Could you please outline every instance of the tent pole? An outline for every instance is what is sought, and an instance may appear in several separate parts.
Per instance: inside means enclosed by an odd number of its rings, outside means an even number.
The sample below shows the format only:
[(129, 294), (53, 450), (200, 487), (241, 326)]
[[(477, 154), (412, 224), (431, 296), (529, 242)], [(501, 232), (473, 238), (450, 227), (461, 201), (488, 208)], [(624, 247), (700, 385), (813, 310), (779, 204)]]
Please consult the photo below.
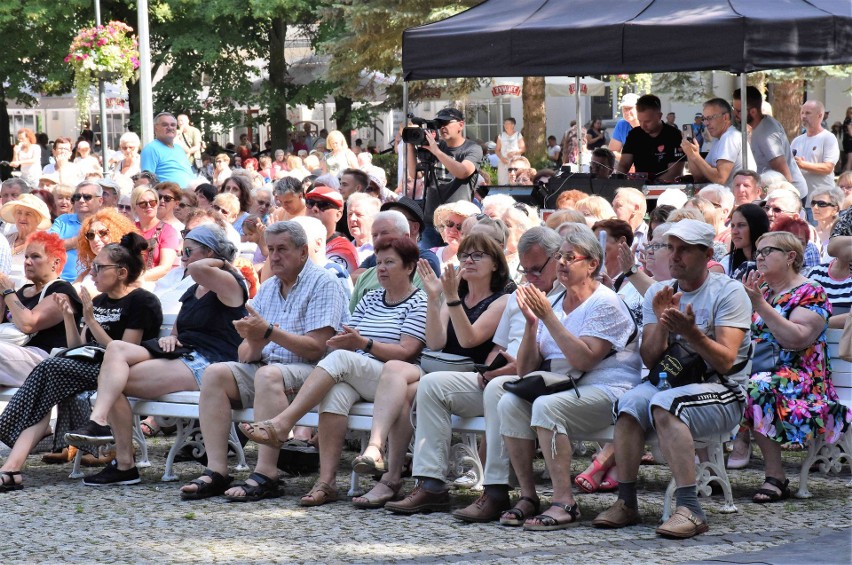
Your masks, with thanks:
[(580, 138), (582, 126), (581, 116), (580, 95), (580, 80), (579, 76), (575, 76), (575, 87), (576, 121), (577, 119), (576, 128), (576, 133), (578, 153), (578, 160), (577, 162), (578, 172), (582, 172), (582, 161), (583, 155), (582, 146), (580, 142)]
[(741, 109), (746, 111), (741, 113), (742, 157), (742, 167), (745, 171), (749, 169), (748, 156), (748, 144), (747, 121), (748, 112), (746, 91), (747, 91), (747, 72), (741, 72), (739, 77), (740, 87), (740, 93)]
[[(408, 123), (409, 98), (408, 83), (404, 81), (403, 84), (402, 103), (403, 109), (403, 126), (405, 127)], [(402, 187), (403, 195), (409, 196), (408, 191), (408, 151), (406, 147), (403, 153), (403, 170)], [(414, 196), (413, 191), (410, 197)], [(399, 143), (404, 143), (401, 139)], [(399, 155), (398, 150), (397, 153)]]

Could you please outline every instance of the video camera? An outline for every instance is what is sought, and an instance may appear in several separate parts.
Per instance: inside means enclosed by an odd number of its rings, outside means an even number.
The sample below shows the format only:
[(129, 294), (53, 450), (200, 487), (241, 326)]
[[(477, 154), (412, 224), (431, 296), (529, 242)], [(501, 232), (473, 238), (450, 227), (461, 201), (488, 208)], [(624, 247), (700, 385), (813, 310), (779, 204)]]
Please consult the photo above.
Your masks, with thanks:
[(418, 146), (423, 146), (427, 145), (426, 130), (432, 131), (437, 138), (439, 126), (437, 120), (428, 120), (423, 118), (415, 117), (412, 113), (407, 116), (414, 126), (406, 127), (402, 130), (402, 142)]

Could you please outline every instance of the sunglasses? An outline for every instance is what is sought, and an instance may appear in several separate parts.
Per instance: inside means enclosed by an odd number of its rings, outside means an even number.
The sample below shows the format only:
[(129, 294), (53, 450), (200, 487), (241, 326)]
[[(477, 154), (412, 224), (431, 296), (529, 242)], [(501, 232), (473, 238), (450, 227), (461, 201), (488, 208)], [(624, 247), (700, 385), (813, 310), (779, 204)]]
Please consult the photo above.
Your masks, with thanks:
[(166, 203), (169, 203), (177, 199), (173, 196), (160, 194), (158, 197), (160, 201), (162, 201)]
[(463, 222), (459, 222), (447, 221), (443, 224), (444, 229), (452, 229), (461, 230)]
[(86, 232), (85, 236), (89, 241), (93, 241), (96, 236), (103, 240), (107, 237), (110, 233), (108, 229), (101, 229), (103, 230), (92, 231)]
[(126, 205), (118, 204), (117, 207), (118, 210), (124, 212), (128, 212), (132, 210), (132, 206), (130, 205)]
[(150, 200), (146, 201), (139, 201), (135, 204), (141, 208), (145, 209), (157, 207), (159, 202), (158, 200)]
[(77, 202), (81, 200), (81, 199), (87, 202), (91, 201), (95, 196), (91, 194), (86, 194), (76, 193), (70, 197), (72, 202)]
[(195, 249), (194, 247), (189, 247), (185, 246), (182, 251), (182, 253), (185, 258), (189, 258)]
[(819, 208), (836, 207), (838, 207), (837, 206), (829, 202), (823, 201), (815, 201), (815, 200), (811, 202), (812, 206), (815, 206)]
[(332, 202), (324, 200), (306, 199), (306, 206), (309, 208), (317, 207), (321, 211), (326, 211), (332, 209), (340, 209), (337, 205)]
[(111, 264), (103, 264), (93, 263), (91, 267), (91, 273), (94, 275), (98, 275), (100, 271), (109, 268), (121, 268), (121, 265)]

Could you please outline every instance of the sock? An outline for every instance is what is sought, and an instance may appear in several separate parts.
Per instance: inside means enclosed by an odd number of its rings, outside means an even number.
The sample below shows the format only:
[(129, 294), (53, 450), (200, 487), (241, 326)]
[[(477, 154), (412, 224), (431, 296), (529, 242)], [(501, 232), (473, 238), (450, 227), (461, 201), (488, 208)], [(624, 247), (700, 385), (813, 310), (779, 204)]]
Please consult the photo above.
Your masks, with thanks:
[(697, 517), (702, 521), (706, 521), (706, 516), (698, 501), (696, 484), (677, 488), (675, 491), (676, 499), (676, 506), (682, 506), (687, 508)]
[(496, 484), (494, 485), (484, 485), (484, 494), (493, 499), (498, 500), (509, 500), (509, 485)]
[(425, 490), (434, 493), (441, 493), (447, 490), (445, 483), (438, 479), (426, 477), (420, 479), (420, 486)]
[(618, 486), (618, 498), (624, 502), (627, 507), (634, 509), (638, 509), (638, 504), (635, 481), (633, 482), (623, 482), (619, 481)]

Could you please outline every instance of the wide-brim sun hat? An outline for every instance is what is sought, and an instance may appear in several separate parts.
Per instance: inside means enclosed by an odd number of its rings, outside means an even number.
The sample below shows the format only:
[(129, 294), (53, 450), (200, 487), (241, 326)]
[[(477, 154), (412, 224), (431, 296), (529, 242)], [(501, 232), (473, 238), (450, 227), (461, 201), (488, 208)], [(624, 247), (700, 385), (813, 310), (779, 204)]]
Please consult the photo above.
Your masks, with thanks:
[(52, 223), (49, 210), (45, 202), (36, 196), (31, 194), (22, 194), (18, 199), (10, 201), (0, 207), (0, 218), (11, 224), (15, 224), (15, 211), (18, 207), (22, 207), (30, 209), (40, 216), (40, 221), (36, 228), (38, 230), (44, 230), (49, 229)]

